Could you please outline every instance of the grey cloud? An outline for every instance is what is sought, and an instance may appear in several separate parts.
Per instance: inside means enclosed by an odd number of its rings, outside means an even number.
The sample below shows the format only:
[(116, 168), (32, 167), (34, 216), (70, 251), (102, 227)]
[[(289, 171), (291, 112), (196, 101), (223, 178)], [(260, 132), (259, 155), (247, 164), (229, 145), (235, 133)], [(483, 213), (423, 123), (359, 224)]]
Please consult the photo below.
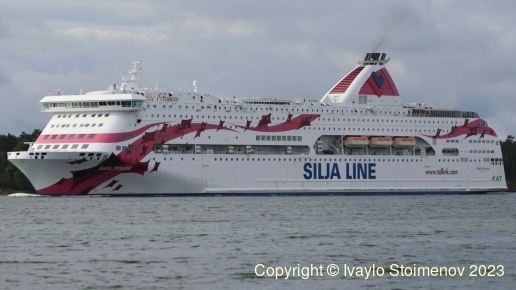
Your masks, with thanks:
[[(8, 83), (4, 83), (3, 90), (13, 95), (20, 94), (20, 86), (29, 81), (31, 86), (21, 91), (23, 101), (35, 103), (29, 114), (26, 107), (0, 108), (0, 115), (7, 119), (15, 114), (13, 108), (24, 111), (30, 121), (23, 125), (13, 123), (2, 129), (13, 133), (33, 130), (24, 126), (43, 127), (48, 116), (37, 114), (38, 100), (51, 88), (54, 92), (60, 85), (60, 76), (63, 72), (65, 92), (78, 92), (78, 82), (82, 79), (86, 90), (104, 89), (110, 84), (119, 82), (119, 74), (125, 72), (129, 60), (144, 59), (143, 83), (154, 86), (157, 82), (173, 92), (179, 88), (190, 90), (192, 81), (198, 79), (200, 91), (224, 95), (236, 95), (243, 98), (256, 97), (289, 98), (319, 98), (336, 82), (353, 67), (355, 59), (370, 51), (383, 34), (389, 36), (379, 50), (388, 53), (400, 68), (390, 70), (405, 102), (433, 102), (479, 112), (483, 116), (495, 118), (498, 112), (514, 111), (516, 106), (505, 88), (515, 76), (513, 68), (516, 64), (513, 49), (516, 44), (516, 24), (512, 12), (512, 1), (498, 1), (496, 6), (480, 1), (457, 2), (381, 1), (289, 1), (263, 2), (227, 0), (223, 1), (179, 1), (158, 3), (97, 1), (49, 2), (44, 5), (37, 1), (10, 5), (10, 13), (0, 13), (0, 28), (8, 25), (8, 34), (0, 34), (4, 41), (0, 49), (4, 62), (10, 67)], [(406, 11), (398, 25), (389, 25), (397, 11)], [(497, 92), (496, 103), (491, 101), (492, 90)]]

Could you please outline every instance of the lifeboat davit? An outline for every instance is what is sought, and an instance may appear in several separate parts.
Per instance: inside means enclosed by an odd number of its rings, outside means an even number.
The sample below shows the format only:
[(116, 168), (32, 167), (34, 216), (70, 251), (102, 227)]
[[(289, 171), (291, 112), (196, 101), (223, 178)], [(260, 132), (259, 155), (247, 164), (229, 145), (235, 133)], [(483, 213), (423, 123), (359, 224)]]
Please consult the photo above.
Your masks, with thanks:
[(391, 137), (389, 136), (385, 136), (383, 137), (371, 137), (369, 141), (369, 146), (372, 147), (388, 147), (392, 145), (393, 143), (393, 141)]
[(392, 145), (393, 147), (398, 148), (408, 148), (416, 145), (416, 141), (414, 137), (410, 136), (411, 137), (398, 137), (394, 138)]
[(368, 145), (369, 143), (369, 139), (365, 136), (347, 136), (349, 137), (344, 137), (344, 145), (347, 147), (364, 147)]

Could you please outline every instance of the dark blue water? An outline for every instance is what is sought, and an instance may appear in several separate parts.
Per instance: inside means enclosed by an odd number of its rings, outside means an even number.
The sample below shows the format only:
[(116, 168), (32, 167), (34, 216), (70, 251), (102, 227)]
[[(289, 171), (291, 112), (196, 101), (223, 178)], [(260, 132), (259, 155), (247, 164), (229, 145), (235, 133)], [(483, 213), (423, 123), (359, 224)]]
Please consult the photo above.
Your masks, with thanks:
[[(363, 287), (381, 289), (448, 288), (465, 289), (513, 289), (516, 279), (516, 194), (491, 194), (487, 195), (375, 196), (260, 197), (171, 197), (129, 198), (86, 197), (72, 198), (26, 197), (0, 197), (0, 289), (286, 289), (350, 289)], [(436, 277), (407, 275), (401, 276), (400, 265), (413, 267), (457, 267), (465, 270), (461, 276), (453, 270), (441, 271)], [(314, 271), (303, 279), (303, 269), (287, 278), (267, 277), (267, 267), (307, 267), (312, 266), (324, 271)], [(384, 269), (383, 276), (356, 277), (358, 267), (368, 268), (373, 266)], [(340, 273), (331, 277), (327, 269), (329, 264), (336, 264)], [(489, 264), (497, 268), (489, 274)], [(476, 277), (469, 276), (475, 268), (476, 264)], [(352, 278), (348, 272), (355, 267)], [(279, 272), (271, 268), (270, 275)], [(344, 263), (348, 267), (344, 276)]]

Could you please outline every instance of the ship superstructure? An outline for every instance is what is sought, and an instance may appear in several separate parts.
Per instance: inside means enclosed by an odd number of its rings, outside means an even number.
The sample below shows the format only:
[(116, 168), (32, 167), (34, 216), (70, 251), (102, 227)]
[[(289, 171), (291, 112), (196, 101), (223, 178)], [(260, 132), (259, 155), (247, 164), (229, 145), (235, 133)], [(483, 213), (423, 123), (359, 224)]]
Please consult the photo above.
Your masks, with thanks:
[(358, 60), (354, 69), (346, 75), (320, 99), (242, 99), (235, 97), (219, 97), (196, 92), (167, 92), (160, 87), (142, 88), (137, 84), (142, 62), (133, 62), (121, 85), (112, 85), (106, 90), (77, 95), (46, 96), (40, 101), (42, 112), (53, 114), (51, 120), (26, 152), (8, 152), (8, 159), (25, 174), (40, 194), (318, 194), (408, 194), (485, 192), (506, 190), (500, 145), (495, 131), (474, 112), (460, 111), (453, 108), (422, 103), (402, 103), (396, 86), (385, 66), (390, 59), (383, 53), (367, 53), (363, 59)]

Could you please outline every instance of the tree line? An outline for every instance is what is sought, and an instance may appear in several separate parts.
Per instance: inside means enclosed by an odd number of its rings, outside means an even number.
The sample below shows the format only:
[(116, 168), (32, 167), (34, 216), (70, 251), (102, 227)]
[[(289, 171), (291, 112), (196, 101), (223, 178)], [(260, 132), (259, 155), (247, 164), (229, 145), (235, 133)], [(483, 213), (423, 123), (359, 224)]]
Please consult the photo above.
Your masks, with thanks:
[[(11, 163), (7, 160), (7, 152), (18, 151), (28, 151), (29, 145), (23, 142), (34, 142), (41, 133), (41, 130), (36, 129), (30, 134), (23, 132), (18, 136), (10, 134), (4, 135), (0, 135), (0, 191), (10, 192), (15, 191), (35, 192), (35, 189), (23, 173), (19, 170)], [(512, 190), (516, 190), (516, 138), (509, 134), (505, 141), (500, 142), (503, 157), (506, 179), (508, 187)]]
[(10, 134), (4, 135), (0, 135), (0, 188), (2, 192), (18, 191), (31, 192), (35, 192), (35, 189), (23, 173), (10, 162), (7, 159), (7, 152), (16, 151), (24, 151), (28, 150), (29, 146), (28, 144), (24, 144), (24, 142), (34, 142), (41, 133), (41, 130), (36, 129), (30, 134), (23, 132), (18, 136)]

